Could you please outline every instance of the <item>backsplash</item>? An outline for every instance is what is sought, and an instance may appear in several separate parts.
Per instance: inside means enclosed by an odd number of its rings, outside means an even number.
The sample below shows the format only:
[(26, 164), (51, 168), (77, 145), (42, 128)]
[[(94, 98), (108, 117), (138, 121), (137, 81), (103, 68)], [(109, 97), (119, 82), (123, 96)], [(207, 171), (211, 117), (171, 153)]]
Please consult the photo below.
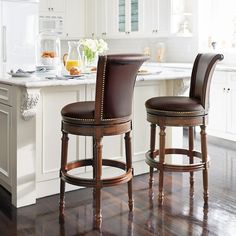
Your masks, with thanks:
[[(157, 52), (158, 46), (161, 42), (165, 48), (164, 58), (163, 56), (163, 62), (167, 62), (192, 63), (194, 60), (198, 52), (198, 43), (195, 37), (170, 37), (168, 38), (150, 38), (134, 39), (136, 38), (128, 39), (108, 39), (106, 40), (108, 44), (109, 49), (108, 54), (115, 53), (144, 53), (144, 50), (148, 48), (150, 52), (150, 57), (151, 57), (150, 61), (154, 62), (157, 61)], [(231, 50), (216, 50), (211, 52), (222, 53), (224, 54), (224, 60), (220, 63), (231, 65), (236, 65), (236, 49)], [(68, 46), (67, 41), (63, 40), (61, 42), (61, 49), (62, 55), (68, 51)]]

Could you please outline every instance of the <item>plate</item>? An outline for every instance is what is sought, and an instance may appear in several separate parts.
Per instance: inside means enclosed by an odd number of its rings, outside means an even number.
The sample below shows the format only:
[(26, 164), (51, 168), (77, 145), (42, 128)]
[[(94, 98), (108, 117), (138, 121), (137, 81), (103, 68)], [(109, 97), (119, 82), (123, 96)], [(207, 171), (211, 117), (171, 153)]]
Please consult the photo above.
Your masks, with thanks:
[(147, 70), (143, 71), (142, 70), (138, 72), (138, 75), (157, 75), (161, 73), (163, 71), (145, 71)]
[(148, 71), (140, 71), (139, 70), (138, 75), (150, 75), (152, 73)]
[(80, 74), (78, 75), (63, 75), (63, 77), (69, 78), (73, 78), (82, 77), (84, 75)]
[(9, 72), (7, 73), (13, 77), (31, 77), (32, 75), (32, 73), (21, 73), (17, 72), (19, 73), (13, 73)]

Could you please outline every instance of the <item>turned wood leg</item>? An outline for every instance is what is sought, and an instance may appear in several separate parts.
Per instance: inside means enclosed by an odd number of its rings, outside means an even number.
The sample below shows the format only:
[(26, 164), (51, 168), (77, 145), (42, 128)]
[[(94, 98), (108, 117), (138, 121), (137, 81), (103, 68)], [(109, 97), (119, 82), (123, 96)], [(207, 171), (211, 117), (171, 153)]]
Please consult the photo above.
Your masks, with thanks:
[(165, 134), (166, 136), (165, 129), (167, 127), (162, 127), (161, 125), (160, 129), (160, 133), (159, 134), (160, 138), (159, 143), (159, 158), (160, 158), (159, 162), (162, 164), (160, 169), (159, 170), (159, 191), (158, 200), (158, 204), (161, 205), (163, 204), (163, 197), (164, 195), (163, 190), (164, 174), (163, 165), (165, 158)]
[(207, 126), (203, 125), (201, 127), (201, 146), (202, 158), (202, 162), (205, 163), (205, 168), (203, 170), (203, 185), (204, 193), (203, 191), (204, 204), (207, 205), (208, 203), (208, 194), (209, 196), (208, 189), (208, 167), (206, 163), (208, 158), (207, 155), (207, 147), (206, 130), (205, 132), (206, 127)]
[(99, 138), (95, 138), (95, 150), (94, 169), (96, 185), (95, 190), (95, 214), (94, 216), (95, 220), (94, 225), (95, 229), (100, 229), (101, 227), (102, 218), (101, 209), (101, 184), (102, 166), (102, 147), (101, 140), (102, 142), (102, 137), (97, 137)]
[(64, 217), (65, 199), (65, 181), (62, 179), (61, 174), (62, 171), (65, 171), (65, 167), (67, 163), (68, 146), (68, 142), (69, 138), (68, 139), (68, 134), (62, 131), (61, 146), (61, 162), (60, 179), (60, 193), (59, 210), (59, 218), (62, 223), (64, 221)]
[[(125, 135), (125, 143), (126, 159), (127, 171), (132, 168), (132, 158), (131, 141), (130, 132), (127, 132)], [(128, 202), (129, 210), (132, 211), (133, 209), (133, 205), (132, 188), (132, 179), (127, 183), (128, 185)], [(132, 171), (133, 173), (133, 170)]]
[[(151, 127), (150, 142), (150, 150), (151, 158), (155, 159), (153, 158), (155, 158), (154, 153), (155, 149), (156, 135), (156, 124), (151, 124), (150, 127)], [(150, 167), (150, 172), (149, 183), (149, 187), (152, 188), (154, 181), (153, 172), (154, 168), (152, 167)]]
[[(193, 153), (194, 145), (194, 127), (189, 127), (189, 163), (192, 164), (194, 163)], [(193, 171), (191, 172), (190, 173), (190, 195), (193, 196), (194, 190), (193, 185), (194, 187), (194, 175)]]
[[(93, 136), (93, 165), (92, 163), (93, 169), (93, 180), (95, 180), (95, 167), (96, 165), (95, 166), (96, 157), (95, 159), (96, 153), (96, 146), (95, 139)], [(93, 188), (93, 206), (95, 209), (96, 195), (96, 188)]]

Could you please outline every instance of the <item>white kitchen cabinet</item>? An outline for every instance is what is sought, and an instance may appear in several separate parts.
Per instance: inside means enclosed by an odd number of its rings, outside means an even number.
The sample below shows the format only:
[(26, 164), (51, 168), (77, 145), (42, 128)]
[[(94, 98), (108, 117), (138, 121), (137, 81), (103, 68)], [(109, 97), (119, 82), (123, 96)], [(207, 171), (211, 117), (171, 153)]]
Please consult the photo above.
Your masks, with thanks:
[(76, 39), (84, 37), (85, 33), (85, 26), (84, 22), (85, 14), (85, 5), (84, 0), (68, 0), (70, 1), (66, 1), (65, 27), (64, 32), (65, 32), (64, 35), (68, 38), (76, 38)]
[(96, 24), (97, 8), (97, 1), (95, 0), (86, 0), (85, 3), (85, 13), (86, 11), (85, 18), (85, 36), (89, 38), (93, 38), (96, 34), (97, 22)]
[(0, 131), (1, 129), (0, 136), (0, 177), (1, 181), (0, 182), (6, 189), (10, 190), (11, 183), (12, 179), (11, 172), (11, 155), (12, 149), (11, 145), (12, 131), (11, 133), (12, 114), (11, 107), (7, 105), (0, 103)]
[(108, 25), (109, 27), (109, 22), (110, 8), (111, 10), (114, 6), (114, 1), (112, 0), (100, 0), (96, 7), (97, 10), (96, 15), (96, 25), (97, 23), (96, 32), (96, 36), (99, 38), (106, 38), (109, 34), (109, 30)]
[(151, 0), (147, 1), (141, 0), (99, 0), (101, 1), (93, 0), (86, 0), (86, 15), (85, 20), (86, 36), (89, 37), (108, 38), (153, 37), (163, 37), (167, 36), (169, 32), (170, 18), (169, 14), (170, 10), (170, 1), (162, 0)]
[(108, 25), (109, 33), (111, 36), (124, 37), (131, 37), (129, 36), (135, 37), (139, 35), (143, 32), (144, 24), (144, 1), (142, 0), (116, 0), (115, 3), (114, 7), (114, 11), (109, 13), (109, 22), (110, 24)]
[(143, 14), (144, 6), (143, 8), (144, 0), (107, 0), (95, 1), (89, 0), (87, 4), (87, 11), (89, 15), (90, 8), (95, 7), (96, 10), (92, 9), (93, 15), (91, 19), (87, 15), (87, 24), (90, 28), (88, 35), (94, 35), (99, 37), (108, 38), (115, 38), (137, 36), (143, 31), (143, 25), (144, 23), (143, 18)]
[[(60, 164), (61, 148), (61, 118), (60, 114), (62, 107), (70, 103), (77, 101), (85, 101), (85, 84), (77, 87), (63, 87), (53, 88), (49, 87), (41, 90), (41, 100), (38, 106), (38, 114), (36, 122), (38, 129), (37, 143), (39, 148), (38, 147), (36, 162), (37, 162), (36, 166), (36, 180), (38, 183), (38, 193), (40, 197), (44, 196), (48, 193), (48, 189), (45, 189), (45, 181), (51, 182), (51, 192), (58, 191), (58, 185), (54, 186), (53, 181), (54, 179), (58, 179), (59, 175)], [(85, 159), (85, 137), (79, 136), (70, 135), (69, 138), (70, 139), (69, 143), (68, 160), (71, 161), (81, 159)], [(85, 168), (80, 168), (78, 173), (83, 173), (85, 170)], [(72, 187), (69, 184), (68, 187)]]
[(108, 17), (109, 11), (113, 8), (112, 4), (114, 3), (114, 0), (99, 0), (101, 1), (93, 0), (86, 0), (85, 4), (85, 8), (86, 14), (85, 19), (86, 37), (93, 38), (93, 37), (102, 38), (106, 38), (108, 31), (107, 27), (108, 23)]
[(8, 85), (5, 85), (1, 84), (0, 87), (0, 184), (2, 184), (7, 190), (11, 191), (12, 179), (12, 168), (11, 170), (12, 161), (11, 163), (12, 157), (12, 153), (13, 149), (11, 139), (12, 141), (12, 131), (13, 133), (12, 126), (12, 87)]
[[(230, 83), (227, 89), (228, 96), (228, 100), (227, 102), (228, 106), (227, 109), (229, 114), (227, 118), (227, 130), (230, 134), (235, 135), (236, 135), (236, 111), (235, 107), (236, 99), (236, 73), (229, 73), (230, 79), (229, 77)], [(236, 138), (235, 139), (236, 141)]]
[(65, 10), (65, 6), (66, 0), (40, 0), (39, 5), (39, 11), (44, 11), (49, 13), (49, 14), (53, 13), (64, 12)]
[(90, 37), (105, 38), (111, 37), (111, 35), (113, 35), (114, 28), (116, 24), (116, 10), (117, 0), (86, 0), (85, 5), (86, 16), (85, 19), (86, 37)]
[(170, 19), (170, 32), (172, 35), (179, 36), (192, 36), (194, 29), (194, 10), (197, 11), (197, 9), (195, 1), (191, 0), (171, 0)]
[(213, 76), (210, 94), (210, 106), (209, 117), (208, 134), (218, 137), (232, 140), (236, 141), (236, 126), (235, 122), (236, 116), (236, 112), (234, 108), (236, 100), (236, 72), (230, 72), (216, 71)]
[[(135, 174), (140, 174), (145, 168), (146, 172), (149, 168), (148, 169), (148, 165), (144, 165), (145, 154), (149, 148), (150, 144), (150, 123), (146, 119), (146, 114), (145, 101), (152, 97), (158, 96), (162, 96), (166, 95), (166, 83), (153, 81), (145, 82), (137, 82), (135, 88), (134, 92), (133, 109), (133, 127), (132, 134), (133, 156), (133, 162)], [(158, 146), (158, 138), (158, 128), (157, 131), (157, 135), (156, 142)]]
[(145, 25), (144, 32), (146, 37), (163, 37), (168, 35), (170, 18), (168, 14), (169, 12), (170, 5), (169, 1), (163, 0), (148, 0), (150, 1), (145, 1), (144, 8), (145, 8), (144, 13), (144, 17)]

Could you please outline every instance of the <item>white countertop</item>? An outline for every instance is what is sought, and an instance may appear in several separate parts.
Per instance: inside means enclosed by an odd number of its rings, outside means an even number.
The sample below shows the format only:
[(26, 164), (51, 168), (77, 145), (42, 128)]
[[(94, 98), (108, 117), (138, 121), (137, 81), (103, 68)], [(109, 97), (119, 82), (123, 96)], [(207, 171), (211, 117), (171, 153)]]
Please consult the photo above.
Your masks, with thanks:
[[(92, 73), (93, 74), (87, 74), (81, 77), (72, 79), (50, 79), (46, 78), (54, 76), (51, 74), (32, 75), (32, 77), (22, 77), (18, 78), (9, 76), (3, 77), (5, 78), (0, 78), (0, 82), (6, 84), (19, 86), (30, 87), (36, 87), (59, 86), (70, 86), (84, 84), (94, 84), (96, 80), (96, 74)], [(137, 81), (161, 80), (170, 80), (184, 78), (190, 78), (191, 74), (192, 66), (194, 66), (190, 63), (145, 63), (141, 68), (147, 70), (147, 74), (137, 76)], [(221, 63), (217, 63), (216, 70), (223, 71), (236, 72), (236, 66), (226, 65)]]
[[(95, 84), (96, 80), (96, 74), (94, 73), (90, 74), (86, 74), (81, 77), (70, 79), (66, 78), (58, 79), (51, 79), (55, 75), (46, 74), (34, 75), (30, 77), (14, 77), (8, 76), (0, 79), (0, 83), (19, 86), (35, 88), (37, 87), (58, 86), (70, 86), (84, 84)], [(145, 65), (141, 68), (147, 70), (147, 73), (137, 76), (137, 81), (161, 80), (168, 80), (179, 79), (190, 78), (191, 73), (190, 69), (181, 68), (175, 69), (177, 68), (166, 68), (162, 66), (157, 65), (157, 63), (150, 63)]]
[[(177, 68), (181, 69), (179, 68), (186, 69), (192, 69), (193, 65), (192, 63), (148, 63), (149, 66), (155, 66), (167, 68)], [(236, 67), (235, 65), (231, 65), (223, 64), (222, 62), (218, 62), (216, 66), (216, 70), (221, 71), (225, 71), (234, 72), (236, 71)]]

